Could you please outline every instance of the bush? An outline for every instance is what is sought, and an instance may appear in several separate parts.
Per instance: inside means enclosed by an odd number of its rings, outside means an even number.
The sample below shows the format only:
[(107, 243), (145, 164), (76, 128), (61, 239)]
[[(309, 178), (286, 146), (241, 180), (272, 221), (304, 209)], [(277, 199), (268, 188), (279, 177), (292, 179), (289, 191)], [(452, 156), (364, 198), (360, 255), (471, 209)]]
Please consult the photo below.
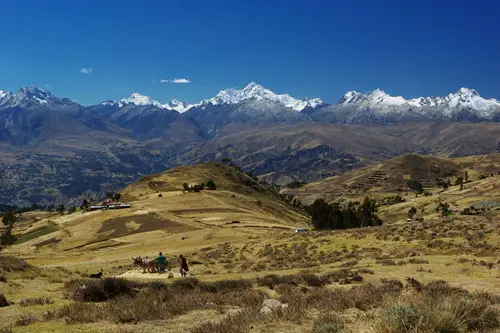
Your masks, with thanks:
[(210, 190), (216, 190), (217, 187), (215, 183), (211, 178), (208, 182), (207, 180), (206, 187)]
[(10, 302), (8, 302), (5, 296), (3, 295), (5, 294), (0, 294), (0, 307), (6, 307), (10, 305)]
[(313, 328), (311, 333), (339, 333), (344, 331), (345, 326), (342, 319), (338, 315), (334, 314), (327, 314), (319, 317), (314, 321)]
[(28, 315), (21, 315), (16, 321), (15, 325), (18, 326), (26, 326), (34, 323), (38, 321), (38, 318), (31, 314), (26, 314)]
[(242, 310), (236, 314), (230, 315), (218, 322), (209, 321), (201, 324), (190, 331), (192, 333), (241, 333), (248, 332), (248, 327), (250, 322), (256, 317), (256, 313), (252, 311), (246, 310)]
[(40, 297), (36, 298), (30, 298), (24, 299), (19, 302), (19, 304), (21, 307), (25, 307), (39, 305), (44, 305), (53, 304), (53, 300), (47, 297)]
[(105, 278), (103, 279), (92, 280), (84, 279), (79, 279), (70, 281), (65, 284), (65, 288), (67, 293), (67, 297), (77, 301), (92, 302), (100, 302), (109, 300), (119, 296), (128, 295), (133, 295), (138, 284), (135, 282), (121, 278)]
[(393, 333), (418, 332), (417, 327), (419, 323), (420, 314), (419, 314), (418, 310), (413, 307), (409, 306), (392, 306), (394, 307), (385, 308), (382, 312), (380, 316), (380, 323), (379, 327), (378, 332), (383, 333)]
[(34, 269), (34, 267), (30, 265), (25, 261), (14, 257), (8, 256), (0, 256), (0, 270), (8, 272), (13, 272), (26, 271), (30, 269)]

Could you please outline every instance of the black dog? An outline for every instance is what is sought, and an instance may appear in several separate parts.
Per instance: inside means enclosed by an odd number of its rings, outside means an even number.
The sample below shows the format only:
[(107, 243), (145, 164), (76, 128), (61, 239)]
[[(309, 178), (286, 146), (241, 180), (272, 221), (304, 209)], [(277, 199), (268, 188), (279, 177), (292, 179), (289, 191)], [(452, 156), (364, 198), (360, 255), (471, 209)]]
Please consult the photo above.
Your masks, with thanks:
[(92, 274), (88, 277), (92, 278), (95, 278), (100, 279), (102, 277), (103, 271), (102, 269), (101, 271), (95, 274)]

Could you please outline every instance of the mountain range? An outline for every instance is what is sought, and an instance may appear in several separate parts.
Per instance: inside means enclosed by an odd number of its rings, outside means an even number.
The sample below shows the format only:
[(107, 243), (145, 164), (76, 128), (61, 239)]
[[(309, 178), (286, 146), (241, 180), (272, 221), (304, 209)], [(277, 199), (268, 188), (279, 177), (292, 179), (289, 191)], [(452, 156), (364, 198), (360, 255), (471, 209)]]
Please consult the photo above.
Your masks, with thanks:
[(245, 169), (274, 182), (284, 182), (295, 179), (312, 180), (410, 152), (438, 154), (457, 156), (497, 152), (500, 146), (497, 141), (500, 117), (500, 101), (485, 99), (472, 89), (462, 88), (448, 96), (405, 99), (400, 96), (391, 96), (379, 89), (366, 94), (349, 90), (336, 104), (326, 104), (320, 98), (297, 99), (287, 94), (277, 94), (253, 82), (242, 89), (225, 89), (210, 98), (194, 104), (173, 100), (164, 104), (137, 93), (117, 101), (110, 100), (87, 107), (67, 98), (58, 98), (48, 91), (32, 87), (21, 88), (16, 92), (0, 92), (0, 202), (23, 204), (31, 202), (76, 202), (83, 196), (102, 196), (105, 191), (117, 189), (143, 175), (161, 171), (176, 165), (231, 158)]

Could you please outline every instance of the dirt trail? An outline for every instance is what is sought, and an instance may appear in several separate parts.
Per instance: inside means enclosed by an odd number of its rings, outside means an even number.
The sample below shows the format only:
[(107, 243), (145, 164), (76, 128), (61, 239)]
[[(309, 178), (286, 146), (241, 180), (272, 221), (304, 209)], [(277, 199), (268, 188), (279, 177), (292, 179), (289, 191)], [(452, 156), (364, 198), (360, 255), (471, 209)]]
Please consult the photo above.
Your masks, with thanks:
[[(161, 273), (163, 274), (151, 273), (142, 273), (142, 270), (130, 270), (128, 271), (123, 273), (116, 276), (115, 277), (129, 278), (140, 279), (168, 279), (169, 273), (170, 272)], [(181, 277), (180, 273), (171, 271), (173, 272), (174, 278), (181, 278)]]

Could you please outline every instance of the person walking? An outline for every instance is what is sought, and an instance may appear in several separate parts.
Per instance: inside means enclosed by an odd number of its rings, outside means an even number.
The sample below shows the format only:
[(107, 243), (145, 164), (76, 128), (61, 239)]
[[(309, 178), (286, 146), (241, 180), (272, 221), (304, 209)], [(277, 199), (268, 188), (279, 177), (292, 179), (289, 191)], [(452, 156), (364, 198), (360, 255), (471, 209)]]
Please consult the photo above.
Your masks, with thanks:
[(186, 277), (189, 270), (189, 269), (186, 258), (182, 255), (181, 254), (179, 258), (180, 268), (180, 272), (181, 276)]
[(157, 264), (158, 269), (158, 273), (161, 273), (165, 271), (165, 268), (168, 262), (165, 256), (164, 257), (161, 251), (158, 256), (157, 256), (155, 260)]

